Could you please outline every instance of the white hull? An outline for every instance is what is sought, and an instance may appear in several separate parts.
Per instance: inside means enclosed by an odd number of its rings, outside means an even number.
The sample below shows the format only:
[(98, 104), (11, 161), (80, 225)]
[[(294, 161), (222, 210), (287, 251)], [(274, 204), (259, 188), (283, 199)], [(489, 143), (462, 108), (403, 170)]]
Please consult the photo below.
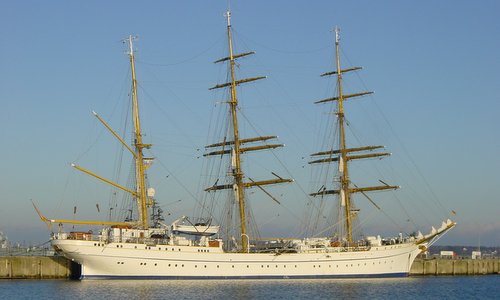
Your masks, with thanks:
[(376, 277), (407, 276), (414, 259), (422, 251), (413, 243), (408, 243), (375, 247), (365, 251), (335, 252), (322, 249), (315, 253), (284, 253), (280, 254), (270, 253), (227, 253), (218, 248), (190, 246), (176, 246), (164, 245), (148, 246), (144, 244), (126, 243), (100, 243), (96, 241), (53, 239), (52, 244), (67, 257), (82, 265), (82, 278), (156, 278), (189, 279), (272, 278), (291, 278)]

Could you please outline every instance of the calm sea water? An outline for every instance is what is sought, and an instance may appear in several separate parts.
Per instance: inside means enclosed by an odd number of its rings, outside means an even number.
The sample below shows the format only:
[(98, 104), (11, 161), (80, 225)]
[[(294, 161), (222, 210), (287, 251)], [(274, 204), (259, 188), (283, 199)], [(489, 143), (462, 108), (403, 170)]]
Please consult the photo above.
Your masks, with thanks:
[(387, 279), (277, 280), (206, 280), (174, 281), (152, 280), (92, 280), (82, 281), (60, 280), (0, 280), (0, 299), (119, 299), (259, 299), (356, 299), (500, 299), (500, 275), (485, 275), (481, 276), (429, 277), (418, 277)]

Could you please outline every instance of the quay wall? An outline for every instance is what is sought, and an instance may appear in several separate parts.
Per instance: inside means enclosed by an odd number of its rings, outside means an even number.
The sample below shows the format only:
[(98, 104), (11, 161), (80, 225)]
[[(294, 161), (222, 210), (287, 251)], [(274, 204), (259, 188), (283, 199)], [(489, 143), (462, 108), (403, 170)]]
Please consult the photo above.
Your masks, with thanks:
[[(80, 275), (80, 266), (64, 257), (52, 256), (0, 256), (0, 279), (57, 279), (78, 278)], [(495, 274), (500, 274), (500, 258), (492, 258), (490, 259), (479, 259), (475, 260), (469, 259), (416, 259), (413, 264), (410, 271), (410, 276), (441, 275), (472, 275)]]
[(472, 275), (495, 274), (500, 274), (500, 258), (490, 258), (486, 259), (416, 259), (413, 264), (410, 270), (410, 276), (431, 275)]
[(78, 277), (80, 268), (79, 265), (63, 257), (53, 256), (4, 256), (0, 258), (0, 279), (64, 279)]

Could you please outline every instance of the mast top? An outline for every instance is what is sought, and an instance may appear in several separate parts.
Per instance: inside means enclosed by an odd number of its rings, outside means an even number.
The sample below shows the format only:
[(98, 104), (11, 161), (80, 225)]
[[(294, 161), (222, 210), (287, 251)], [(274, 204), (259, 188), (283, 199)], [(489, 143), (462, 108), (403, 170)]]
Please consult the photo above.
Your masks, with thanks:
[(134, 55), (133, 40), (136, 40), (137, 38), (137, 36), (135, 36), (129, 35), (128, 37), (123, 40), (123, 43), (127, 43), (129, 47), (128, 53), (126, 53), (130, 56), (132, 56)]
[(335, 28), (335, 41), (338, 46), (340, 39), (340, 29), (337, 25)]
[(227, 26), (230, 27), (231, 25), (231, 14), (230, 10), (227, 10), (225, 14), (224, 15), (227, 19)]

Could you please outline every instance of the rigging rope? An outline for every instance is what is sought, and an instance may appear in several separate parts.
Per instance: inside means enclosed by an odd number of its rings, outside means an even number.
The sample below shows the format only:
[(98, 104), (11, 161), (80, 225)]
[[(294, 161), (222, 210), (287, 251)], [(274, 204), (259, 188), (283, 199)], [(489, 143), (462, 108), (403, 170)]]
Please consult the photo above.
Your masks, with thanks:
[(219, 43), (222, 38), (225, 38), (225, 36), (221, 36), (212, 44), (207, 48), (199, 53), (191, 57), (177, 62), (171, 63), (161, 64), (155, 63), (151, 63), (135, 59), (137, 63), (153, 66), (165, 67), (179, 65), (193, 60), (208, 52), (210, 50), (217, 44)]
[[(444, 206), (437, 196), (432, 188), (428, 182), (413, 158), (399, 137), (383, 111), (375, 100), (373, 95), (370, 95), (370, 97), (375, 106), (387, 125), (388, 125), (390, 130), (392, 134), (396, 139), (398, 143), (402, 149), (404, 153), (410, 161), (419, 176), (424, 183), (426, 187), (431, 194), (431, 195), (438, 204), (443, 213), (448, 211)], [(359, 74), (355, 72), (358, 78), (365, 89), (368, 89), (365, 83)], [(350, 64), (350, 62), (347, 55), (342, 51), (343, 55)], [(442, 216), (447, 218), (447, 212)]]
[(233, 32), (243, 37), (250, 42), (255, 44), (259, 46), (275, 52), (281, 53), (294, 54), (307, 54), (319, 52), (324, 50), (330, 48), (330, 45), (325, 46), (320, 48), (308, 50), (298, 51), (290, 51), (273, 48), (268, 46), (264, 44), (259, 43), (255, 41), (240, 33), (233, 29)]

